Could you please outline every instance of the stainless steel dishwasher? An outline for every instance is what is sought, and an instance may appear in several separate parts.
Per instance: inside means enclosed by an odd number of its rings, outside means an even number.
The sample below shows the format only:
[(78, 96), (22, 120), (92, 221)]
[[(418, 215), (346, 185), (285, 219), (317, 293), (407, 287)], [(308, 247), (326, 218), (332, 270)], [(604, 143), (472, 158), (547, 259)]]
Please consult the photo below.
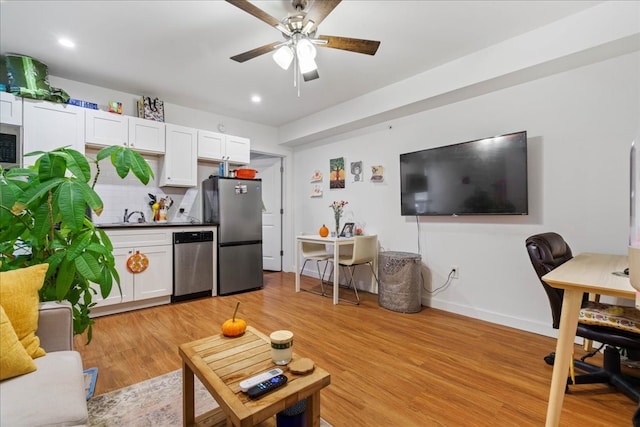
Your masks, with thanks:
[(191, 232), (173, 232), (173, 289), (172, 302), (180, 301), (212, 295), (214, 284), (214, 233), (210, 231), (195, 231)]

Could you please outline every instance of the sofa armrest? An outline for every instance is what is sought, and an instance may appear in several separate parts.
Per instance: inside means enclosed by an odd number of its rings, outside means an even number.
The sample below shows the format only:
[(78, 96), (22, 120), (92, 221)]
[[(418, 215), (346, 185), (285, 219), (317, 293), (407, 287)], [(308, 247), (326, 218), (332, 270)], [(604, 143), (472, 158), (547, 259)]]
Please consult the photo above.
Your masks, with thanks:
[(40, 345), (46, 352), (63, 351), (73, 350), (73, 316), (71, 304), (65, 301), (61, 302), (48, 301), (48, 302), (40, 302), (39, 313), (38, 329), (36, 333), (40, 340)]

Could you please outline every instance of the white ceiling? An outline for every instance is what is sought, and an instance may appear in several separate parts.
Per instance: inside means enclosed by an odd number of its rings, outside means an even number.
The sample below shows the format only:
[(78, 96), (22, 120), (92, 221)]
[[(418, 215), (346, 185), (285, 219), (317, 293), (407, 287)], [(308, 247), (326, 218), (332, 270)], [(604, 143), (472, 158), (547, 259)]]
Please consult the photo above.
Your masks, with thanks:
[[(293, 84), (292, 70), (284, 71), (266, 54), (241, 64), (228, 57), (282, 39), (277, 30), (225, 1), (48, 1), (2, 0), (0, 4), (0, 53), (17, 53), (31, 56), (47, 64), (51, 75), (133, 94), (158, 96), (166, 102), (273, 126), (280, 126), (398, 81), (596, 5), (602, 1), (501, 1), (383, 1), (345, 0), (321, 23), (318, 34), (378, 40), (382, 43), (376, 55), (372, 56), (325, 48), (318, 49), (319, 79), (302, 84), (299, 98)], [(289, 0), (252, 1), (252, 3), (279, 20), (294, 11)], [(70, 51), (58, 45), (57, 38), (62, 36), (75, 40), (77, 46)], [(258, 105), (252, 104), (249, 97), (259, 94), (263, 101)]]

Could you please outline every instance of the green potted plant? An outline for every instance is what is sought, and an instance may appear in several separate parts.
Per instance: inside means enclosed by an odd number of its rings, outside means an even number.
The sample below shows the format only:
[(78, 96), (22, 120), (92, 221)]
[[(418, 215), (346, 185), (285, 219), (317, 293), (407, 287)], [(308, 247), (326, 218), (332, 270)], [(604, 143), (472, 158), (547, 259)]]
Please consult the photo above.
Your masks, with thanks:
[[(91, 341), (93, 320), (89, 317), (91, 309), (95, 304), (93, 298), (99, 291), (103, 298), (109, 295), (115, 282), (120, 289), (120, 280), (116, 270), (111, 241), (103, 230), (95, 226), (87, 215), (90, 209), (99, 216), (103, 209), (103, 202), (94, 189), (100, 172), (100, 161), (109, 158), (121, 179), (131, 172), (145, 185), (153, 175), (153, 171), (139, 153), (126, 147), (110, 146), (99, 151), (94, 160), (73, 149), (62, 148), (47, 152), (34, 152), (26, 155), (39, 155), (34, 167), (6, 170), (0, 168), (0, 272), (43, 263), (49, 264), (44, 284), (40, 292), (40, 301), (68, 301), (73, 305), (75, 334), (87, 333), (87, 342)], [(92, 179), (90, 162), (95, 164), (95, 174)]]

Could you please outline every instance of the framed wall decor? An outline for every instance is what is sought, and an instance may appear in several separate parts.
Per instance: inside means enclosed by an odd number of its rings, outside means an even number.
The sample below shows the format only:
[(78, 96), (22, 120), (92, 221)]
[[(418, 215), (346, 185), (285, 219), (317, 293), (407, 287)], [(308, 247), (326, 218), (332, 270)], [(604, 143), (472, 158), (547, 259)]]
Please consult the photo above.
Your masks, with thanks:
[(338, 189), (345, 188), (345, 165), (343, 156), (335, 159), (330, 159), (330, 189)]
[(352, 222), (349, 222), (345, 223), (342, 230), (340, 234), (340, 237), (350, 237), (354, 235), (354, 228), (355, 224)]

